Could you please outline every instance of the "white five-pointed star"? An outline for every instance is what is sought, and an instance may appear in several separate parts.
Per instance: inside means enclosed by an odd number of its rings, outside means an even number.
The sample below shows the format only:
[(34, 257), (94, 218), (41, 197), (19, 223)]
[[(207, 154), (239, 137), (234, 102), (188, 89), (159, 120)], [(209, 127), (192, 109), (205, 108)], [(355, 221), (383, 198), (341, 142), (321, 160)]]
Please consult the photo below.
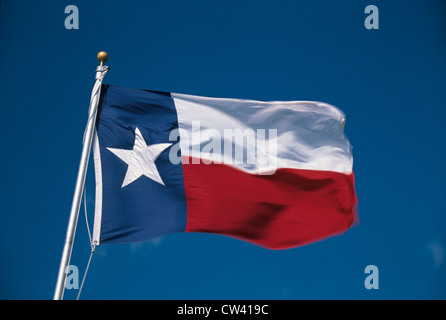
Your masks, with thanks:
[(171, 143), (160, 143), (147, 146), (147, 145), (139, 129), (136, 127), (135, 134), (135, 140), (133, 150), (110, 148), (106, 148), (127, 164), (128, 168), (123, 182), (121, 188), (125, 187), (136, 180), (143, 175), (163, 185), (165, 185), (156, 167), (155, 162), (158, 157), (165, 149), (171, 145)]

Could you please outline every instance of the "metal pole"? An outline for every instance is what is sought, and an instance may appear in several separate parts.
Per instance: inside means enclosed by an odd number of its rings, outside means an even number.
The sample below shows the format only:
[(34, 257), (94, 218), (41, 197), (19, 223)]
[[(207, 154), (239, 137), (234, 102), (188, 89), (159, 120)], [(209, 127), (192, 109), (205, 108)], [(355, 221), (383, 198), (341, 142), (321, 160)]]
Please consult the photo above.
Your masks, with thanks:
[(95, 131), (95, 125), (101, 88), (102, 81), (108, 70), (108, 66), (103, 66), (103, 62), (107, 61), (108, 55), (104, 51), (98, 53), (97, 58), (101, 63), (96, 69), (96, 79), (91, 96), (89, 112), (89, 116), (84, 136), (84, 139), (80, 163), (75, 188), (66, 235), (63, 251), (60, 264), (56, 286), (53, 299), (56, 300), (62, 300), (64, 295), (65, 283), (71, 256), (75, 236), (83, 190), (84, 190), (86, 175), (91, 147)]

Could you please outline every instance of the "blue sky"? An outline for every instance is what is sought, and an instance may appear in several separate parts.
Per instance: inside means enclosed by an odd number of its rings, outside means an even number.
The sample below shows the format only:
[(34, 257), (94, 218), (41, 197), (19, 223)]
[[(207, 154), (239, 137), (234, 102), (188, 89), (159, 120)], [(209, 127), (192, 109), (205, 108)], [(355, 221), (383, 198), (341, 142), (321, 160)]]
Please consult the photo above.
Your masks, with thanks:
[[(79, 161), (98, 51), (106, 50), (110, 56), (105, 83), (129, 87), (211, 96), (267, 100), (318, 100), (338, 106), (347, 116), (345, 131), (353, 146), (354, 167), (360, 224), (341, 235), (295, 249), (273, 251), (223, 236), (207, 234), (171, 234), (147, 243), (100, 246), (96, 249), (82, 294), (81, 299), (446, 299), (446, 149), (446, 2), (439, 0), (393, 1), (285, 1), (281, 0), (211, 1), (198, 0), (184, 1), (17, 1), (0, 1), (0, 130), (2, 178), (0, 240), (0, 299), (51, 299), (54, 291)], [(84, 216), (81, 212), (71, 261), (83, 275), (90, 251)], [(379, 10), (379, 30), (367, 30), (364, 26), (365, 6), (375, 4)], [(379, 270), (379, 290), (367, 290), (364, 286), (366, 265), (376, 265)], [(79, 10), (79, 29), (67, 30), (64, 25), (66, 5), (75, 4)], [(87, 179), (87, 206), (91, 226), (94, 206), (94, 176), (91, 164)], [(65, 299), (75, 299), (78, 290), (66, 290)]]

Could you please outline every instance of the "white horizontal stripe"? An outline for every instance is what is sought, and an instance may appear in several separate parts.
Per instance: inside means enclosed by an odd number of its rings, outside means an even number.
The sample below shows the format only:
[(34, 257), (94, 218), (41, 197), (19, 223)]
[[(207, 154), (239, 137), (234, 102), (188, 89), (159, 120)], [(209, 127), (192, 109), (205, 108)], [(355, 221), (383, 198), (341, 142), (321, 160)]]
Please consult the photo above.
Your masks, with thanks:
[[(345, 117), (342, 111), (335, 107), (326, 103), (307, 101), (283, 101), (266, 102), (250, 100), (212, 98), (172, 93), (178, 116), (181, 142), (180, 146), (182, 155), (190, 156), (228, 164), (250, 173), (263, 173), (280, 168), (290, 168), (332, 171), (351, 174), (353, 162), (350, 143), (343, 133), (343, 124)], [(237, 141), (230, 134), (244, 132), (244, 141)], [(237, 157), (237, 148), (243, 148), (244, 153), (243, 159)], [(278, 133), (275, 139), (274, 129)]]

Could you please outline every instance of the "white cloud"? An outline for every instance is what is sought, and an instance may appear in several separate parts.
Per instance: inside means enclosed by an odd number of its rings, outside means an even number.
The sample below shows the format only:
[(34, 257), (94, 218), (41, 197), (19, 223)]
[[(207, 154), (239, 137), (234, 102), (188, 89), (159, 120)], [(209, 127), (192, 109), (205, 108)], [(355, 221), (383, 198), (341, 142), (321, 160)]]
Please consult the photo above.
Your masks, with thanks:
[(428, 247), (431, 253), (436, 267), (438, 267), (443, 263), (444, 259), (444, 249), (441, 243), (437, 240), (433, 241), (428, 245)]
[(163, 237), (161, 236), (159, 237), (157, 237), (145, 242), (140, 242), (132, 243), (131, 245), (131, 249), (133, 252), (137, 252), (141, 250), (149, 250), (153, 248), (158, 247), (162, 241)]

